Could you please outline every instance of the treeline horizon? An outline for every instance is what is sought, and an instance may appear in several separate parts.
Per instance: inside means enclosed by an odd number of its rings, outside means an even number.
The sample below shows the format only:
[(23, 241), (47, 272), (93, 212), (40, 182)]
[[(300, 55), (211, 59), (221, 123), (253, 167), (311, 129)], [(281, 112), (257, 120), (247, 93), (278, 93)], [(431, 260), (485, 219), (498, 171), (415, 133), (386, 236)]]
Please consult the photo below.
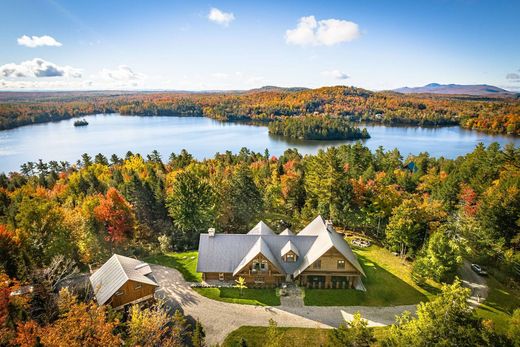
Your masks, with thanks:
[(313, 89), (287, 88), (270, 88), (239, 92), (112, 92), (28, 93), (28, 97), (15, 92), (12, 97), (4, 97), (0, 99), (0, 131), (25, 125), (55, 121), (99, 113), (120, 113), (124, 115), (153, 116), (185, 116), (206, 117), (226, 121), (271, 121), (286, 117), (317, 115), (327, 115), (347, 118), (352, 121), (360, 121), (391, 125), (434, 126), (460, 125), (465, 128), (504, 134), (520, 135), (520, 101), (513, 98), (494, 98), (424, 94), (418, 95), (403, 94), (387, 91), (375, 92), (353, 87), (338, 86)]

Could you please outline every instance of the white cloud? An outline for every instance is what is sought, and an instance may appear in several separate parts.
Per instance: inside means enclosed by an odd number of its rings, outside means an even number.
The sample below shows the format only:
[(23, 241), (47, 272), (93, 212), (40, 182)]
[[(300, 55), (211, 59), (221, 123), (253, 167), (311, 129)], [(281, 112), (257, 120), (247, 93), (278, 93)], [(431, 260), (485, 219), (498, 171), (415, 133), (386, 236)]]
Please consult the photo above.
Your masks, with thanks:
[(92, 85), (92, 81), (72, 80), (39, 80), (35, 81), (15, 80), (10, 80), (0, 79), (0, 89), (7, 90), (17, 90), (21, 89), (32, 90), (64, 90), (85, 89), (89, 89)]
[(7, 64), (0, 66), (0, 77), (7, 77), (21, 78), (25, 77), (65, 77), (80, 78), (82, 75), (81, 70), (68, 66), (59, 66), (53, 63), (44, 60), (40, 58), (34, 58), (34, 59), (23, 62), (19, 64), (13, 63)]
[(144, 78), (143, 74), (136, 73), (128, 66), (124, 65), (120, 65), (117, 69), (113, 70), (105, 69), (101, 70), (100, 76), (105, 79), (119, 81), (123, 81), (136, 80)]
[(520, 82), (520, 74), (516, 73), (509, 73), (506, 75), (506, 79), (511, 80), (514, 82)]
[(62, 46), (62, 44), (52, 37), (47, 35), (39, 36), (32, 36), (30, 37), (26, 35), (23, 35), (23, 36), (17, 39), (18, 44), (24, 46), (32, 48), (44, 46), (58, 47)]
[(217, 72), (210, 75), (214, 78), (219, 79), (226, 79), (230, 76), (227, 73)]
[(211, 21), (224, 26), (228, 26), (235, 18), (234, 14), (230, 12), (224, 12), (216, 8), (212, 8), (209, 13), (207, 18)]
[(356, 23), (349, 21), (337, 19), (328, 19), (317, 21), (314, 16), (309, 16), (305, 17), (301, 17), (296, 28), (287, 30), (285, 36), (287, 43), (296, 45), (305, 46), (311, 45), (316, 46), (322, 45), (331, 46), (339, 43), (352, 41), (360, 36), (359, 26)]
[(327, 71), (323, 71), (322, 74), (323, 76), (340, 80), (345, 80), (349, 78), (349, 76), (345, 73), (338, 70), (325, 70)]

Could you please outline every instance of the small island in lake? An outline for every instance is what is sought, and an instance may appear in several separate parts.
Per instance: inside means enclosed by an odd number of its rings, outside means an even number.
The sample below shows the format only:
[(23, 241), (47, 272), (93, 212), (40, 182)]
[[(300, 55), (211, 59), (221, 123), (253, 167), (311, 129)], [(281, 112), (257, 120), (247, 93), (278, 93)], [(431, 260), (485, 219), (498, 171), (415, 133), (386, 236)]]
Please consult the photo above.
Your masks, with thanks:
[(305, 140), (348, 140), (367, 139), (371, 137), (365, 128), (361, 129), (353, 126), (347, 118), (327, 116), (300, 116), (298, 117), (287, 117), (271, 122), (268, 127), (270, 134)]
[(82, 120), (76, 120), (74, 123), (74, 125), (75, 127), (86, 126), (89, 124), (85, 119), (80, 119)]

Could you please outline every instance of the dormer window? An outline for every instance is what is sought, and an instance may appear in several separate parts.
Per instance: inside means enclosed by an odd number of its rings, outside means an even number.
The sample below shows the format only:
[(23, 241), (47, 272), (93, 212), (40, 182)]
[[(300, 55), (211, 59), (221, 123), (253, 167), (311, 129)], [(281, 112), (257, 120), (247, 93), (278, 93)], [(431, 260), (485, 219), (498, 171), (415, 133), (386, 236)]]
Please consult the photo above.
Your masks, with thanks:
[(297, 258), (297, 255), (291, 252), (287, 253), (284, 257), (284, 261), (287, 262), (296, 262)]
[(299, 256), (299, 252), (294, 243), (289, 240), (284, 246), (281, 250), (281, 255), (282, 259), (286, 262), (296, 262)]

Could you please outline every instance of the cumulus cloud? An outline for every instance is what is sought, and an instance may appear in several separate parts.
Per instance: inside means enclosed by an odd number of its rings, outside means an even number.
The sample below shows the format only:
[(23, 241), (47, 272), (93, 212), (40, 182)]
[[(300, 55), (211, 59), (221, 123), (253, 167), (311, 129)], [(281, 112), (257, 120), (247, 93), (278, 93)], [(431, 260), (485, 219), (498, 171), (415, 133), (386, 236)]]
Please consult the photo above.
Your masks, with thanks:
[(62, 46), (62, 44), (52, 37), (47, 35), (39, 36), (30, 36), (24, 35), (17, 39), (18, 44), (24, 46), (32, 48), (44, 46), (58, 47)]
[(88, 89), (92, 87), (92, 81), (72, 80), (69, 79), (65, 80), (37, 80), (33, 81), (21, 80), (10, 80), (0, 79), (0, 90), (18, 90), (22, 89), (31, 90), (63, 90), (84, 89)]
[(511, 80), (515, 82), (520, 82), (520, 74), (516, 73), (509, 73), (506, 75), (506, 79)]
[(216, 8), (212, 8), (209, 13), (207, 18), (211, 21), (224, 26), (228, 26), (235, 18), (234, 14), (230, 12), (224, 12)]
[(0, 66), (0, 76), (5, 77), (23, 78), (24, 77), (35, 77), (39, 78), (44, 77), (67, 77), (78, 78), (82, 77), (81, 69), (79, 69), (68, 66), (60, 66), (44, 60), (40, 58), (36, 58), (31, 60), (25, 61), (19, 64), (13, 63), (7, 64)]
[(322, 72), (322, 75), (326, 77), (333, 78), (339, 80), (345, 80), (349, 78), (349, 76), (345, 73), (338, 70), (327, 70)]
[(330, 46), (344, 42), (352, 41), (360, 36), (360, 32), (358, 24), (350, 21), (335, 19), (326, 19), (317, 21), (314, 16), (308, 16), (306, 17), (301, 17), (296, 28), (287, 30), (285, 36), (286, 42), (289, 44), (304, 46), (308, 46), (310, 45), (317, 46), (321, 45)]
[(103, 78), (110, 80), (121, 81), (125, 81), (136, 80), (144, 78), (144, 75), (134, 72), (129, 66), (125, 65), (121, 65), (116, 69), (112, 70), (106, 69), (101, 70), (100, 75)]

